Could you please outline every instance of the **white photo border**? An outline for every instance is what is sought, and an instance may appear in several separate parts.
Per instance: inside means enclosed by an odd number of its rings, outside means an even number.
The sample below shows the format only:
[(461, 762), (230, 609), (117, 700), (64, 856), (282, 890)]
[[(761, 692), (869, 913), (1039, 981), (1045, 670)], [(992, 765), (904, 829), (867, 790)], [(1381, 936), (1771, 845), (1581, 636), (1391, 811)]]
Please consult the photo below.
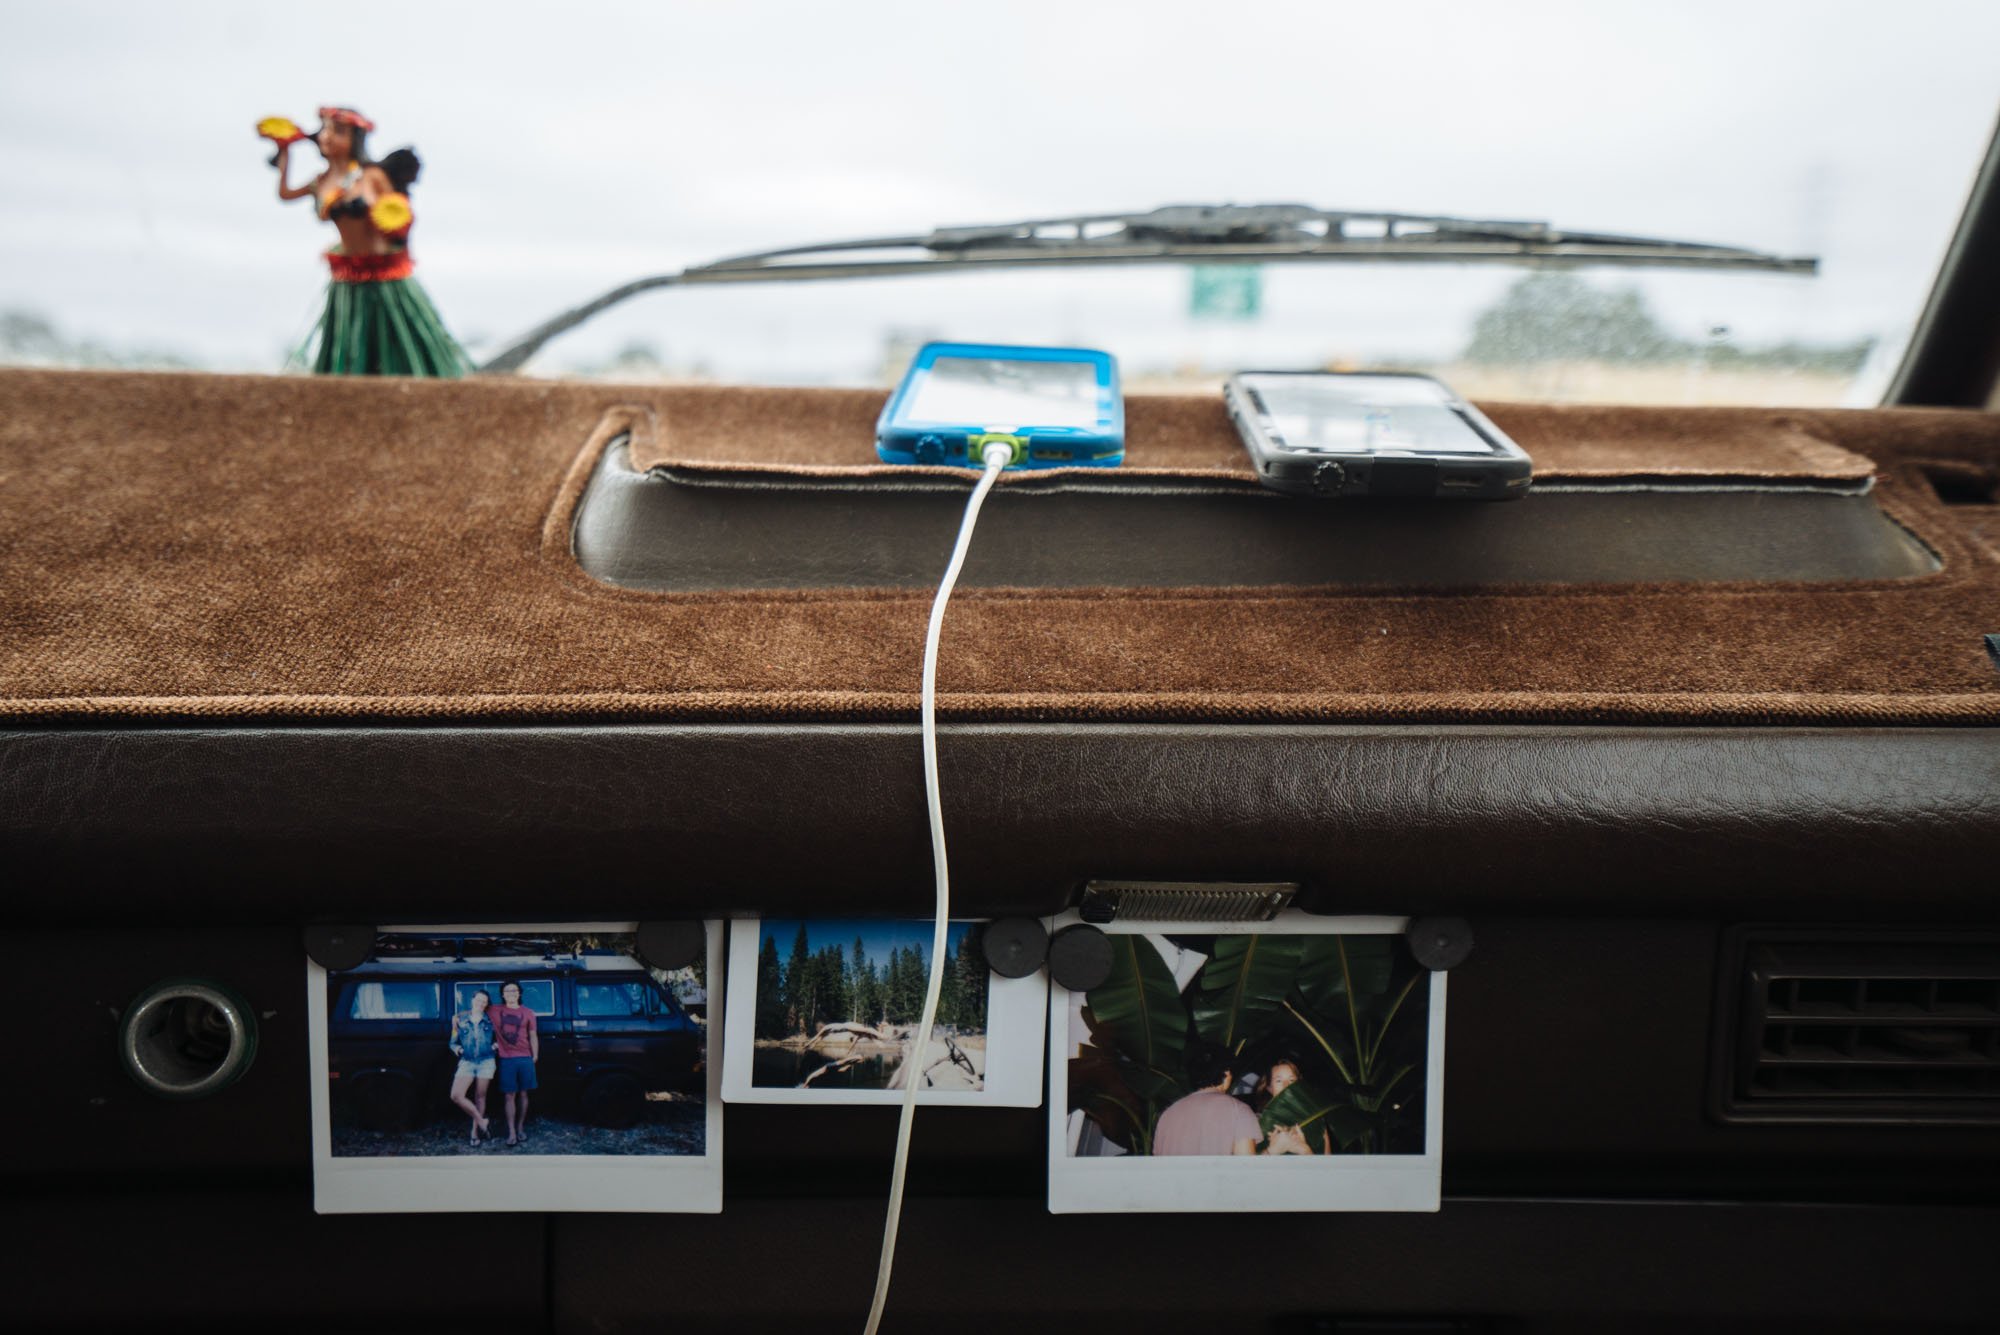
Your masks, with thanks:
[[(327, 970), (308, 959), (306, 974), (315, 1207), (316, 1213), (586, 1212), (719, 1213), (723, 1205), (722, 1116), (718, 1053), (725, 1026), (722, 920), (705, 921), (707, 976), (705, 1137), (702, 1155), (562, 1155), (510, 1153), (505, 1156), (429, 1156), (335, 1157), (331, 1151)], [(382, 926), (377, 933), (540, 935), (637, 932), (637, 922), (587, 923), (502, 923)]]
[[(922, 1106), (994, 1107), (1036, 1107), (1042, 1101), (1042, 1039), (1048, 995), (1047, 973), (1040, 970), (1025, 978), (1006, 978), (989, 973), (986, 1067), (981, 1090), (919, 1090), (916, 1101)], [(724, 1033), (723, 1097), (726, 1102), (751, 1104), (900, 1106), (905, 1096), (902, 1090), (807, 1089), (760, 1086), (753, 1084), (754, 1026), (747, 1021)], [(730, 921), (729, 1005), (741, 1015), (754, 1016), (762, 918), (743, 918)], [(951, 922), (983, 922), (987, 919), (953, 918)], [(810, 921), (813, 914), (786, 915)]]
[[(1073, 993), (1051, 982), (1049, 1003), (1048, 1208), (1051, 1213), (1185, 1212), (1190, 1213), (1436, 1211), (1440, 1208), (1446, 973), (1430, 974), (1424, 1151), (1420, 1154), (1251, 1157), (1070, 1157), (1067, 1132), (1069, 1012)], [(1310, 915), (1293, 909), (1266, 923), (1211, 923), (1121, 919), (1100, 928), (1110, 935), (1183, 934), (1401, 935), (1410, 920), (1402, 917)], [(1071, 911), (1050, 920), (1051, 933), (1082, 919)]]

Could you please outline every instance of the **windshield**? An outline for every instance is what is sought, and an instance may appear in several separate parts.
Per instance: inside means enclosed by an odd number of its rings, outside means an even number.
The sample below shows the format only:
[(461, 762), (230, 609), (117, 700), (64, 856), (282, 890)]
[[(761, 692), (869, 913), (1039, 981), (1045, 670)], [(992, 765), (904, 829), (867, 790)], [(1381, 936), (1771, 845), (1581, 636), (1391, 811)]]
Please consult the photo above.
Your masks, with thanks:
[[(409, 6), (376, 19), (261, 5), (12, 7), (0, 63), (0, 138), (15, 187), (1, 216), (0, 359), (18, 363), (277, 371), (314, 326), (335, 231), (309, 198), (280, 207), (257, 119), (281, 113), (314, 130), (314, 111), (336, 101), (372, 117), (371, 155), (414, 144), (422, 162), (409, 249), (442, 320), (476, 363), (550, 316), (633, 279), (774, 247), (1175, 204), (1279, 204), (1507, 219), (1820, 257), (1818, 274), (1380, 263), (1150, 265), (667, 289), (618, 305), (541, 349), (525, 375), (885, 386), (925, 340), (1089, 346), (1117, 355), (1127, 390), (1212, 388), (1234, 369), (1421, 369), (1471, 398), (1850, 405), (1879, 399), (1936, 270), (1996, 113), (2000, 7), (1978, 1), (1892, 7), (1821, 4), (1267, 6), (1228, 13), (1206, 6), (700, 4), (593, 8), (561, 23), (546, 6), (494, 1), (474, 8)], [(324, 165), (301, 143), (292, 184)]]

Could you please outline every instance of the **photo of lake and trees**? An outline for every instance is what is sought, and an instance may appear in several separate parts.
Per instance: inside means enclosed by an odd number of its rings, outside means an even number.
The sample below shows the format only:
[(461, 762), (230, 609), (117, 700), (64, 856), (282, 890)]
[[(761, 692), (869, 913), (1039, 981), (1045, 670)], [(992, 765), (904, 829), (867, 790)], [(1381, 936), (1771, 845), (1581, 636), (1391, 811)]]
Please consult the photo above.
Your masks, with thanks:
[(914, 1052), (924, 999), (934, 927), (930, 920), (874, 919), (765, 919), (760, 926), (754, 1014), (753, 1084), (761, 1087), (901, 1091), (914, 1073), (923, 1089), (978, 1091), (984, 1088), (990, 974), (977, 946), (975, 922), (949, 923), (936, 1022), (922, 1054)]

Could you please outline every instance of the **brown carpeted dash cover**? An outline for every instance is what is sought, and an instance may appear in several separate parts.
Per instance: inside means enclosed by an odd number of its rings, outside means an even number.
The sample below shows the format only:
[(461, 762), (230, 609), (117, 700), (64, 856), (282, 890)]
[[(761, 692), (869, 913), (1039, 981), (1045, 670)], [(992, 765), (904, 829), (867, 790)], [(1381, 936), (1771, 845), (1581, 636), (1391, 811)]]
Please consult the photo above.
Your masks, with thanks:
[[(828, 590), (782, 594), (650, 594), (595, 584), (570, 559), (567, 523), (590, 466), (611, 438), (629, 432), (635, 458), (703, 466), (868, 467), (879, 393), (497, 381), (438, 382), (0, 371), (0, 716), (17, 723), (71, 719), (913, 719), (928, 592)], [(1845, 584), (1494, 587), (1468, 590), (964, 590), (954, 601), (942, 642), (941, 710), (952, 719), (1948, 723), (2000, 723), (2000, 680), (1981, 637), (2000, 628), (2000, 567), (1986, 495), (2000, 475), (2000, 416), (1959, 412), (1499, 407), (1488, 412), (1535, 455), (1542, 476), (1862, 477), (1874, 466), (1881, 505), (1939, 554), (1942, 570), (1916, 579)], [(1131, 467), (1171, 472), (1240, 471), (1228, 425), (1212, 398), (1134, 398), (1128, 406)], [(1929, 483), (1934, 474), (1975, 503), (1946, 506)]]

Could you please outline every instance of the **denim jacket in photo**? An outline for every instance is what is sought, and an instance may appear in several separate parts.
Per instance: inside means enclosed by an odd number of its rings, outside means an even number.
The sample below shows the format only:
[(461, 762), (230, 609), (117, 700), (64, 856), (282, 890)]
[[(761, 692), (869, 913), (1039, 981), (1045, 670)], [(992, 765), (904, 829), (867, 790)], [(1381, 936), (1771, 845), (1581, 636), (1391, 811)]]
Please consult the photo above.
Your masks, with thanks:
[(496, 1056), (494, 1028), (483, 1015), (476, 1020), (467, 1012), (455, 1016), (451, 1045), (457, 1052), (461, 1060), (477, 1064)]

